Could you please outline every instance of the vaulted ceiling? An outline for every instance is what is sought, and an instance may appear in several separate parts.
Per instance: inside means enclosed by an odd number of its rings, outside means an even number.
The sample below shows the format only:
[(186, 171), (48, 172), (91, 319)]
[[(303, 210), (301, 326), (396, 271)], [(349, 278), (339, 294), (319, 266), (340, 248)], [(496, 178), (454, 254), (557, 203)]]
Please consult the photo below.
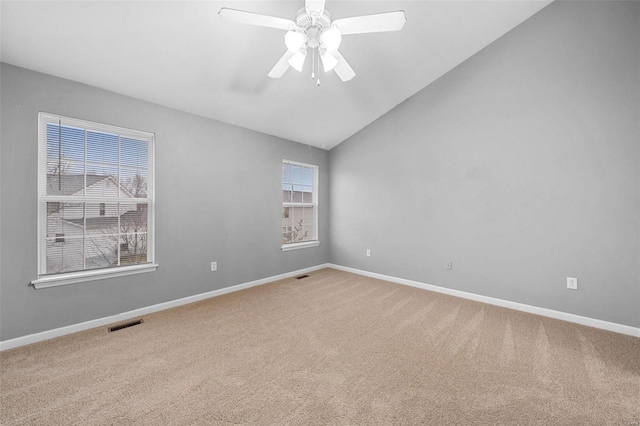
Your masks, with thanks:
[(340, 50), (356, 73), (354, 80), (342, 82), (334, 72), (321, 73), (319, 88), (312, 79), (310, 57), (301, 74), (290, 68), (281, 79), (270, 79), (266, 75), (286, 49), (284, 45), (284, 31), (231, 23), (218, 18), (219, 8), (226, 7), (293, 19), (304, 1), (1, 1), (1, 60), (7, 63), (69, 79), (180, 110), (329, 150), (372, 122), (549, 4), (551, 0), (517, 1), (347, 1), (327, 0), (326, 7), (333, 19), (404, 9), (407, 21), (402, 31), (344, 36)]

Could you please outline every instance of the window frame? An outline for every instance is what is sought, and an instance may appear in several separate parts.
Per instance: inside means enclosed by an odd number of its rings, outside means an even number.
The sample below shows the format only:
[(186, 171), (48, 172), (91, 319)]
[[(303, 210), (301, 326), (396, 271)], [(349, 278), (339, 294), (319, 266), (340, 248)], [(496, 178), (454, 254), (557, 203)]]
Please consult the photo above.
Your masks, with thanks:
[[(159, 265), (155, 262), (155, 133), (136, 130), (43, 112), (38, 112), (38, 144), (37, 233), (37, 255), (36, 278), (30, 283), (37, 289), (52, 287), (102, 279), (124, 276), (155, 271)], [(48, 209), (47, 202), (57, 202), (61, 206), (66, 203), (80, 202), (85, 203), (107, 203), (119, 202), (120, 198), (112, 199), (108, 197), (102, 197), (102, 201), (97, 201), (87, 195), (83, 197), (59, 195), (47, 195), (47, 146), (46, 127), (48, 123), (54, 123), (79, 127), (86, 131), (105, 132), (116, 134), (120, 137), (128, 137), (145, 140), (148, 144), (147, 182), (149, 187), (145, 198), (140, 198), (137, 204), (142, 203), (147, 205), (147, 217), (146, 248), (147, 262), (133, 265), (129, 264), (96, 269), (86, 269), (78, 271), (46, 274), (46, 264), (47, 227), (46, 222)]]
[[(316, 247), (320, 245), (319, 234), (319, 190), (319, 166), (290, 160), (283, 159), (281, 167), (280, 180), (280, 194), (281, 200), (280, 213), (280, 217), (282, 217), (282, 212), (284, 208), (291, 207), (312, 207), (313, 211), (313, 228), (315, 239), (301, 242), (285, 243), (281, 242), (281, 251), (287, 251), (305, 248)], [(282, 198), (282, 188), (283, 182), (282, 177), (282, 167), (287, 164), (309, 168), (311, 168), (313, 172), (313, 190), (311, 203), (303, 203), (285, 202)], [(283, 226), (281, 221), (280, 229), (282, 230)]]

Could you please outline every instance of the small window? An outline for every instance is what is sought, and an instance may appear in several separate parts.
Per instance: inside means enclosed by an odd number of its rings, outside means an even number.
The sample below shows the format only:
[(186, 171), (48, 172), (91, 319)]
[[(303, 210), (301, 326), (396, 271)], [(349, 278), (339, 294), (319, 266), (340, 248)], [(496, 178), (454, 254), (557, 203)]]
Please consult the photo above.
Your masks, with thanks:
[(283, 161), (282, 180), (282, 250), (288, 250), (298, 248), (315, 246), (319, 245), (318, 236), (318, 205), (317, 200), (318, 170), (317, 166), (289, 161)]
[(38, 217), (38, 278), (31, 282), (38, 288), (154, 270), (157, 266), (154, 262), (153, 196), (154, 174), (153, 160), (154, 134), (49, 114), (40, 113), (38, 140)]

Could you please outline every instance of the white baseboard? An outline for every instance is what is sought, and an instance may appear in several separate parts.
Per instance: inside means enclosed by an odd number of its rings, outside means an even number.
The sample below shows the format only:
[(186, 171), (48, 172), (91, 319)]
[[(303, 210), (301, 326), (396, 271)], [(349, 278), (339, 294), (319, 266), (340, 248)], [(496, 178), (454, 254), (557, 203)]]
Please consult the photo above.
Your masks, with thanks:
[(82, 331), (93, 328), (100, 327), (137, 317), (195, 302), (245, 289), (296, 276), (328, 267), (330, 264), (322, 264), (311, 267), (228, 287), (179, 299), (133, 310), (119, 314), (88, 321), (63, 327), (19, 337), (0, 342), (0, 351), (6, 350)]
[(636, 337), (640, 337), (640, 328), (605, 321), (582, 316), (505, 300), (447, 288), (405, 279), (366, 271), (334, 264), (327, 264), (328, 267), (365, 276), (423, 289), (485, 303), (543, 316), (606, 330)]
[(6, 350), (78, 332), (119, 322), (133, 318), (237, 291), (314, 271), (328, 267), (361, 275), (441, 293), (539, 315), (593, 327), (636, 337), (640, 337), (640, 328), (605, 321), (563, 312), (475, 294), (391, 276), (375, 273), (339, 265), (327, 263), (287, 273), (191, 296), (138, 309), (107, 317), (97, 319), (3, 341), (0, 341), (0, 351)]

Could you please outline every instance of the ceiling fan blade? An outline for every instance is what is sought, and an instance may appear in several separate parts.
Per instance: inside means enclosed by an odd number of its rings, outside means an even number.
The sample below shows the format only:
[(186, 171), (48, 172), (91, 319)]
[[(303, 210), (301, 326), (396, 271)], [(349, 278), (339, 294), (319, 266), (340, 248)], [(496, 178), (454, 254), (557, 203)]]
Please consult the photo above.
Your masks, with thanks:
[(273, 28), (290, 31), (296, 29), (296, 25), (294, 21), (288, 19), (253, 13), (244, 11), (226, 8), (221, 8), (218, 15), (224, 20), (232, 22), (258, 26)]
[(369, 15), (359, 16), (334, 20), (333, 24), (338, 27), (342, 35), (380, 32), (397, 31), (402, 29), (406, 21), (406, 17), (403, 10), (398, 11)]
[(330, 53), (338, 60), (338, 62), (333, 69), (342, 81), (348, 81), (352, 79), (355, 75), (354, 70), (350, 66), (345, 59), (340, 53), (339, 51), (335, 51)]
[(321, 15), (324, 10), (325, 2), (325, 0), (306, 0), (305, 3), (305, 7), (307, 11), (310, 15)]
[(279, 78), (286, 72), (289, 67), (289, 59), (294, 56), (295, 52), (291, 52), (287, 50), (274, 66), (268, 74), (269, 78)]

